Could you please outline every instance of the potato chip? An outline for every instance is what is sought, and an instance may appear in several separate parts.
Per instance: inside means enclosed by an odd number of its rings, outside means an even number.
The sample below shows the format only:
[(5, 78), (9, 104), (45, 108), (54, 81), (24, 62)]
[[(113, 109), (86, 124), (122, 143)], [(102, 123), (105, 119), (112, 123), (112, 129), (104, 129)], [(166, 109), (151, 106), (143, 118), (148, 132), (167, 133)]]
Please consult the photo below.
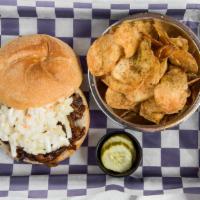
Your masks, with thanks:
[(141, 83), (143, 79), (139, 73), (137, 73), (137, 69), (134, 68), (136, 68), (135, 63), (133, 58), (127, 58), (129, 59), (123, 58), (117, 63), (117, 65), (116, 66), (111, 73), (112, 77), (113, 77), (117, 80), (125, 84), (130, 84), (134, 86), (131, 88), (137, 88), (140, 83), (141, 85)]
[(122, 83), (126, 84), (130, 84), (134, 87), (131, 88), (138, 88), (141, 84), (150, 71), (152, 67), (155, 63), (156, 58), (153, 53), (151, 49), (149, 40), (144, 39), (140, 44), (137, 54), (132, 58), (128, 58), (130, 59), (123, 58), (118, 62), (116, 66), (111, 73), (111, 74), (114, 78)]
[(149, 21), (134, 21), (131, 23), (133, 27), (134, 26), (139, 32), (146, 34), (151, 34), (153, 27), (152, 28), (152, 23)]
[(91, 73), (96, 76), (101, 76), (107, 74), (112, 71), (112, 70), (115, 66), (115, 65), (121, 56), (122, 55), (122, 51), (121, 47), (114, 43), (113, 38), (111, 34), (107, 34), (103, 36), (102, 36), (95, 41), (90, 48), (87, 54), (87, 61), (88, 67)]
[(146, 100), (154, 95), (154, 87), (156, 86), (142, 85), (141, 87), (130, 92), (126, 94), (126, 98), (136, 103), (142, 102), (142, 101)]
[(134, 86), (133, 86), (129, 84), (125, 84), (119, 81), (112, 76), (110, 75), (105, 75), (107, 76), (103, 76), (101, 80), (109, 87), (113, 90), (117, 92), (125, 94), (133, 90), (134, 90)]
[(188, 42), (188, 40), (180, 36), (176, 37), (178, 38), (169, 38), (169, 39), (171, 43), (172, 44), (180, 49), (187, 51), (188, 51), (189, 47)]
[(155, 51), (155, 55), (161, 60), (168, 58), (171, 54), (172, 56), (172, 54), (175, 49), (176, 48), (172, 45), (170, 44), (166, 44), (168, 45), (165, 45)]
[(138, 31), (134, 26), (131, 26), (131, 24), (127, 22), (123, 22), (123, 23), (119, 25), (116, 29), (114, 33), (114, 39), (115, 43), (119, 45), (124, 49), (125, 57), (128, 58), (132, 57), (135, 54), (141, 39), (141, 35)]
[(167, 114), (171, 114), (179, 112), (183, 108), (186, 103), (188, 95), (188, 89), (187, 76), (185, 72), (178, 68), (173, 68), (165, 74), (161, 80), (161, 82), (155, 87), (154, 92), (154, 96), (156, 104), (160, 107), (163, 112)]
[(162, 23), (159, 21), (155, 20), (153, 26), (155, 29), (155, 30), (157, 33), (161, 42), (164, 44), (170, 44), (169, 36), (168, 35), (164, 27), (163, 23)]
[(184, 71), (189, 72), (197, 73), (198, 71), (198, 65), (194, 57), (188, 52), (184, 50), (178, 49), (177, 49), (173, 51), (169, 58), (169, 61), (173, 64), (182, 68)]
[(108, 88), (106, 92), (105, 97), (107, 104), (111, 107), (117, 109), (133, 109), (135, 105), (135, 104), (130, 101), (126, 98), (124, 94), (116, 92), (109, 88)]
[(152, 98), (148, 100), (141, 103), (140, 112), (139, 114), (144, 117), (144, 118), (157, 124), (159, 124), (161, 120), (164, 116), (164, 114), (160, 108), (156, 103), (154, 99), (155, 98)]
[(128, 99), (133, 102), (138, 103), (148, 99), (152, 97), (154, 93), (154, 89), (156, 85), (158, 83), (165, 73), (167, 69), (167, 59), (166, 59), (160, 64), (157, 59), (155, 63), (152, 67), (152, 69), (149, 74), (144, 81), (142, 85), (138, 88), (126, 94), (127, 99)]
[(163, 43), (158, 40), (154, 38), (150, 35), (148, 34), (144, 34), (143, 32), (143, 37), (151, 41), (152, 46), (156, 47), (159, 48), (157, 47), (162, 47), (163, 45)]

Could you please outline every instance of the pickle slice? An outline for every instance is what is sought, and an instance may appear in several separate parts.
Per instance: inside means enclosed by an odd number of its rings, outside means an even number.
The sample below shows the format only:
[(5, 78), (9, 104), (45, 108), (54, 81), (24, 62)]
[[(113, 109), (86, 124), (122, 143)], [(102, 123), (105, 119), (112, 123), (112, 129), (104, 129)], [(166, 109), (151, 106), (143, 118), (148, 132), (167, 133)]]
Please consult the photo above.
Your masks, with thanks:
[(135, 154), (135, 149), (133, 144), (129, 137), (125, 135), (121, 134), (117, 135), (111, 137), (104, 143), (102, 147), (102, 151), (103, 151), (114, 144), (118, 143), (122, 143), (126, 145), (129, 148), (133, 155)]
[(122, 143), (121, 144), (117, 144), (109, 146), (109, 148), (108, 148), (103, 151), (102, 152), (101, 159), (104, 166), (104, 167), (113, 171), (121, 173), (126, 171), (131, 168), (133, 162), (133, 158), (132, 153), (128, 147)]

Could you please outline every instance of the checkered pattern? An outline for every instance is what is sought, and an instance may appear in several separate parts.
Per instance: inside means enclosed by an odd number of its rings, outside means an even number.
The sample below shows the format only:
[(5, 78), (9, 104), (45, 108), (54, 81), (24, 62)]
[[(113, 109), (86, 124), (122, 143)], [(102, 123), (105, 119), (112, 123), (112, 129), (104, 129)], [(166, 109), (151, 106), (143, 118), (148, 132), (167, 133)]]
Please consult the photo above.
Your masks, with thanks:
[(179, 4), (178, 9), (172, 9), (172, 5), (162, 4), (115, 4), (83, 3), (68, 1), (53, 1), (0, 0), (0, 13), (2, 17), (0, 21), (1, 45), (5, 44), (9, 40), (19, 35), (23, 35), (35, 33), (44, 33), (55, 36), (67, 43), (79, 54), (85, 76), (83, 88), (88, 99), (91, 112), (91, 124), (88, 136), (80, 149), (69, 159), (63, 162), (59, 166), (50, 169), (44, 166), (26, 164), (15, 162), (0, 151), (0, 197), (23, 197), (38, 198), (76, 196), (91, 194), (107, 190), (115, 190), (124, 191), (131, 194), (142, 194), (147, 195), (168, 193), (173, 192), (200, 193), (200, 181), (199, 177), (200, 155), (200, 120), (198, 111), (187, 121), (172, 129), (156, 133), (144, 133), (127, 130), (136, 136), (140, 142), (143, 148), (143, 160), (142, 164), (135, 173), (128, 177), (124, 178), (114, 178), (107, 176), (98, 168), (95, 158), (95, 147), (100, 138), (107, 132), (120, 129), (122, 128), (113, 123), (98, 109), (88, 88), (87, 75), (87, 70), (85, 58), (86, 53), (92, 41), (97, 37), (111, 24), (115, 21), (130, 14), (146, 11), (160, 12), (174, 17), (182, 21), (190, 27), (197, 33), (200, 16), (200, 4)]

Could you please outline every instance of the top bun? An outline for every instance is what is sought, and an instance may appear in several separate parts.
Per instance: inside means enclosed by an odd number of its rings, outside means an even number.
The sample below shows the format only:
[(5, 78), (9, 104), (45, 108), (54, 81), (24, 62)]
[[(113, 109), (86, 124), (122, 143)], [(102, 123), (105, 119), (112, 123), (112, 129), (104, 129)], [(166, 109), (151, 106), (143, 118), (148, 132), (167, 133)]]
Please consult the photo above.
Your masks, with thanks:
[(18, 109), (26, 109), (32, 107), (39, 107), (57, 100), (62, 97), (67, 97), (73, 94), (76, 89), (78, 89), (82, 81), (82, 73), (79, 61), (76, 55), (70, 46), (69, 46), (60, 40), (47, 35), (39, 35), (34, 35), (24, 36), (15, 39), (0, 49), (0, 102), (10, 107)]

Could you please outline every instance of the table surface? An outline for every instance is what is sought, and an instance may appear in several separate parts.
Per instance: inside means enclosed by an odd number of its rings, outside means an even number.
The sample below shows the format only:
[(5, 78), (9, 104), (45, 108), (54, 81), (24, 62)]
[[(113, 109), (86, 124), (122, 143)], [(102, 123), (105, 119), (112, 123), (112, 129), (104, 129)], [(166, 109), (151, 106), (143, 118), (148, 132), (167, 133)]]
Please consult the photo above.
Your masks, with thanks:
[(192, 29), (197, 35), (200, 17), (200, 4), (179, 4), (174, 5), (174, 9), (172, 4), (157, 4), (135, 3), (130, 4), (126, 3), (121, 4), (111, 3), (90, 3), (89, 1), (79, 2), (61, 3), (49, 1), (30, 1), (28, 4), (27, 1), (0, 0), (0, 11), (1, 17), (0, 21), (1, 41), (1, 46), (16, 36), (37, 33), (43, 33), (58, 37), (72, 47), (80, 57), (81, 62), (84, 74), (84, 82), (82, 87), (89, 102), (91, 118), (91, 124), (88, 136), (79, 150), (69, 159), (63, 162), (55, 168), (49, 168), (44, 166), (19, 163), (15, 162), (0, 151), (0, 197), (31, 197), (38, 198), (57, 197), (76, 196), (85, 195), (112, 189), (126, 192), (132, 194), (142, 194), (147, 195), (180, 192), (200, 194), (200, 181), (199, 177), (200, 155), (200, 131), (199, 111), (195, 112), (191, 118), (178, 126), (165, 131), (154, 133), (144, 133), (127, 130), (133, 134), (140, 142), (143, 148), (143, 162), (136, 172), (130, 176), (125, 178), (114, 178), (107, 176), (98, 168), (95, 158), (95, 148), (98, 141), (102, 136), (108, 132), (123, 129), (112, 122), (98, 109), (88, 88), (87, 71), (85, 56), (90, 45), (109, 25), (122, 18), (130, 14), (147, 11), (156, 12), (169, 15), (181, 21)]

